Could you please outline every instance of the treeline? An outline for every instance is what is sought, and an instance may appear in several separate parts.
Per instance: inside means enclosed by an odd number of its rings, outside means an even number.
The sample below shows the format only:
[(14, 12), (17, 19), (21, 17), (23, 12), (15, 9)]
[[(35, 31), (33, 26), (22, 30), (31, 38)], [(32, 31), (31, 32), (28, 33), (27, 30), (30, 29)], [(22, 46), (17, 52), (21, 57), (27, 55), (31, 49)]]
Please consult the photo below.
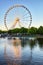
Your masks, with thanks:
[(43, 26), (38, 27), (40, 28), (32, 27), (30, 29), (22, 27), (23, 28), (16, 28), (12, 30), (9, 30), (8, 33), (22, 33), (33, 34), (39, 34), (43, 35)]
[(11, 30), (5, 31), (1, 31), (0, 29), (0, 33), (10, 33), (8, 34), (20, 33), (32, 34), (39, 34), (43, 35), (43, 26), (38, 27), (40, 28), (32, 27), (28, 29), (28, 28), (21, 27), (23, 28), (16, 28)]
[(9, 31), (4, 31), (0, 30), (0, 34), (3, 33), (7, 33)]

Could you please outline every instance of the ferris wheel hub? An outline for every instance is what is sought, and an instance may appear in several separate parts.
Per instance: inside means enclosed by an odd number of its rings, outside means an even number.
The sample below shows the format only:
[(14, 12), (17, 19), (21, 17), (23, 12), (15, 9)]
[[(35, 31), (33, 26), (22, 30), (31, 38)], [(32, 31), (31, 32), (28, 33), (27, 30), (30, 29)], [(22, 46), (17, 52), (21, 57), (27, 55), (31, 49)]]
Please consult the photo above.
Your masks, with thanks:
[(16, 21), (19, 21), (20, 19), (18, 17), (14, 20)]

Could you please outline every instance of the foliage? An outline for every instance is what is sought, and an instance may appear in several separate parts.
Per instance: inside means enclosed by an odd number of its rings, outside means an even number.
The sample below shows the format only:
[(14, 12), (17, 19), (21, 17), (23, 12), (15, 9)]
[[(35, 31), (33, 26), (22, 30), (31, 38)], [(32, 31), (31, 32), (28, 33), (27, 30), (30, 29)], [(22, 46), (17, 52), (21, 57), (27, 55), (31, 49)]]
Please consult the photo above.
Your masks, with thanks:
[(43, 34), (43, 26), (40, 26), (37, 31), (38, 34)]
[(31, 27), (30, 29), (22, 27), (23, 28), (16, 28), (11, 30), (5, 31), (0, 30), (0, 34), (3, 33), (7, 33), (8, 31), (9, 34), (20, 33), (24, 33), (33, 35), (34, 34), (39, 34), (43, 35), (43, 26), (38, 27), (40, 28)]
[(31, 27), (28, 31), (29, 34), (36, 34), (37, 32), (37, 28), (33, 27)]

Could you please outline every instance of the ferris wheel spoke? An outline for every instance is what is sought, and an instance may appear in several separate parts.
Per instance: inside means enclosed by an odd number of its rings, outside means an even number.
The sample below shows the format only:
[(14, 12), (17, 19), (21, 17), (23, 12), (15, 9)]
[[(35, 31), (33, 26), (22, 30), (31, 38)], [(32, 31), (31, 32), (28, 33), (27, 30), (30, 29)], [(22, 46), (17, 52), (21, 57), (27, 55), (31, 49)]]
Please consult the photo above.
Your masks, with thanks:
[(24, 26), (27, 25), (27, 23), (23, 22), (20, 21), (20, 22), (22, 25), (22, 27), (26, 27)]
[(19, 24), (22, 26), (20, 27), (24, 27), (23, 22), (20, 21)]
[(31, 24), (27, 23), (28, 21), (29, 23), (29, 20), (27, 21), (20, 21), (26, 26), (27, 24), (27, 26)]
[(26, 22), (31, 20), (19, 20), (21, 21), (25, 21)]
[(28, 19), (21, 19), (21, 21), (31, 21)]
[(31, 16), (26, 16), (24, 17), (20, 17), (23, 19), (29, 18)]
[(27, 13), (26, 13), (22, 15), (22, 17), (31, 16)]
[(31, 16), (28, 15), (24, 15), (26, 16), (22, 16), (22, 18), (29, 17)]
[(28, 15), (28, 12), (24, 14), (21, 16), (23, 17), (25, 16)]
[(19, 24), (20, 28), (22, 24), (21, 23), (20, 21)]
[(21, 19), (29, 19), (31, 17), (29, 16), (24, 16), (26, 17), (21, 17)]
[(16, 8), (15, 15), (13, 16), (17, 17), (18, 15), (18, 10)]
[(20, 20), (19, 24), (20, 23), (22, 27), (23, 25), (23, 24)]
[(30, 21), (24, 22), (26, 21), (21, 21), (22, 23), (26, 25), (30, 23), (27, 23)]
[(19, 20), (30, 20), (30, 18), (22, 18)]

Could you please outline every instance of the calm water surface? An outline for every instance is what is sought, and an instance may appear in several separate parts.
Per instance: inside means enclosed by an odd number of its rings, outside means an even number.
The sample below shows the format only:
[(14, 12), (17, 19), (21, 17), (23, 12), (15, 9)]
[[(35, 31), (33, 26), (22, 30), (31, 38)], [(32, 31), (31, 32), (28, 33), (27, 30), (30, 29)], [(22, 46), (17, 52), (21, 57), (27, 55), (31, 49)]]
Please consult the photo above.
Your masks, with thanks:
[(5, 38), (4, 40), (4, 38), (0, 38), (0, 65), (43, 65), (43, 39), (35, 39), (33, 40), (28, 38), (24, 38), (20, 39), (22, 38), (18, 39), (20, 38), (14, 39), (9, 39)]

